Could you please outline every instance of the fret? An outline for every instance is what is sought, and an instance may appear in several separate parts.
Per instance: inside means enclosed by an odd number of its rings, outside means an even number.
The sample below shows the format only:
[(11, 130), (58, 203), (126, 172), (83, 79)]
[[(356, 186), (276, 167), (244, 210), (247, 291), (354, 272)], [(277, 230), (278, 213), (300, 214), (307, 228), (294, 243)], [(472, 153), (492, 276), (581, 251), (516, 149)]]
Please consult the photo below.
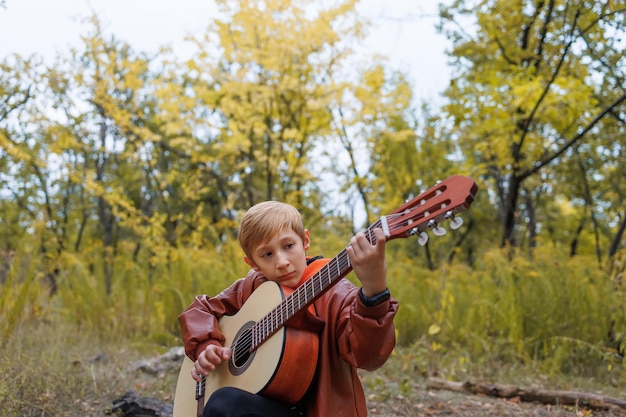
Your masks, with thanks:
[(316, 281), (318, 281), (319, 287), (319, 293), (321, 293), (323, 289), (323, 287), (321, 279), (319, 279), (319, 271), (317, 275), (316, 273)]
[(204, 376), (202, 376), (201, 381), (196, 383), (196, 387), (195, 398), (197, 400), (203, 397), (204, 396), (205, 386), (205, 382), (206, 380)]
[(282, 323), (279, 316), (280, 312), (281, 311), (277, 308), (275, 308), (274, 311), (274, 315), (275, 319), (273, 323), (273, 327), (270, 329), (272, 332), (282, 326)]
[(267, 316), (269, 317), (265, 320), (264, 320), (261, 322), (262, 326), (260, 330), (261, 330), (261, 338), (264, 339), (266, 338), (267, 330), (268, 323), (271, 318), (271, 316)]

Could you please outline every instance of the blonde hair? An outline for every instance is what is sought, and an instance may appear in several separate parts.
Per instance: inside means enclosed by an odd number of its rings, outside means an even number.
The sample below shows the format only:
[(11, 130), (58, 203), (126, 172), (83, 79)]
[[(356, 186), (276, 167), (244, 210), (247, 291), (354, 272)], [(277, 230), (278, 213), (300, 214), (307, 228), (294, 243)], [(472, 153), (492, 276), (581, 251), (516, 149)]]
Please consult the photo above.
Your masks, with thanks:
[(239, 244), (248, 258), (252, 258), (251, 254), (254, 246), (268, 241), (277, 233), (285, 229), (291, 229), (305, 241), (305, 230), (300, 212), (290, 204), (274, 201), (266, 201), (252, 206), (243, 216), (238, 234)]

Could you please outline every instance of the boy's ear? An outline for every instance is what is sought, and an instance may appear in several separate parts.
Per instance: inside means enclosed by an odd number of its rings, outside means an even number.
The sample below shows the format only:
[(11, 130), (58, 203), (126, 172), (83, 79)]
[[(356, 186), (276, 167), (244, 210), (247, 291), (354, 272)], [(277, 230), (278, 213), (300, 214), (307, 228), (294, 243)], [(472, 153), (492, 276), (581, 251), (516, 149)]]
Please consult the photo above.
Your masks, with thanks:
[(244, 256), (244, 261), (254, 270), (258, 272), (260, 269), (251, 259), (246, 256)]
[(311, 241), (310, 240), (310, 233), (308, 229), (306, 229), (304, 230), (305, 234), (305, 238), (303, 242), (303, 246), (305, 251), (309, 249)]

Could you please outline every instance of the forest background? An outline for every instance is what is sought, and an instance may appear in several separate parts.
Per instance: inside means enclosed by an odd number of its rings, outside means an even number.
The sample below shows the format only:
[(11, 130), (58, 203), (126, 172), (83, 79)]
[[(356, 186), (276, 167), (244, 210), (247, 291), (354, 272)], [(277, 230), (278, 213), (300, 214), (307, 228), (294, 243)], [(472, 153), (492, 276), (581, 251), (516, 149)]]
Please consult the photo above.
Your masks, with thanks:
[(298, 206), (313, 237), (310, 254), (336, 255), (355, 233), (428, 187), (455, 173), (473, 177), (480, 189), (460, 229), (420, 245), (417, 239), (396, 240), (388, 245), (389, 287), (402, 304), (397, 319), (399, 356), (415, 374), (442, 374), (449, 377), (493, 376), (524, 366), (547, 378), (595, 378), (615, 387), (623, 386), (626, 319), (623, 278), (625, 266), (626, 194), (624, 150), (626, 143), (626, 2), (569, 0), (459, 0), (440, 5), (438, 30), (448, 38), (452, 77), (441, 104), (415, 103), (409, 78), (378, 55), (356, 64), (354, 46), (367, 34), (368, 22), (356, 11), (357, 0), (316, 3), (297, 0), (239, 1), (217, 0), (220, 12), (203, 35), (192, 39), (196, 53), (182, 61), (166, 48), (147, 54), (105, 32), (97, 14), (89, 17), (81, 46), (58, 55), (51, 65), (38, 57), (6, 56), (0, 65), (0, 402), (9, 415), (37, 415), (58, 405), (58, 397), (71, 388), (73, 399), (99, 387), (92, 367), (88, 387), (57, 376), (66, 366), (94, 366), (88, 359), (122, 346), (127, 356), (163, 351), (180, 343), (177, 316), (198, 293), (214, 294), (248, 272), (235, 238), (239, 217), (248, 207), (263, 200), (278, 199)]

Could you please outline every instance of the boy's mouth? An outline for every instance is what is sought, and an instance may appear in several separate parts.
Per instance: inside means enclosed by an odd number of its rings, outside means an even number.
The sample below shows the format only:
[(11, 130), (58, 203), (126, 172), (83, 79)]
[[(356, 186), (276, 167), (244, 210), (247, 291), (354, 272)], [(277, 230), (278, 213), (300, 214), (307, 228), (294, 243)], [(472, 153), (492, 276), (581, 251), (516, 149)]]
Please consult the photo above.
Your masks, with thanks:
[(290, 280), (290, 279), (294, 278), (295, 274), (295, 271), (293, 271), (279, 277), (279, 280), (284, 281)]

